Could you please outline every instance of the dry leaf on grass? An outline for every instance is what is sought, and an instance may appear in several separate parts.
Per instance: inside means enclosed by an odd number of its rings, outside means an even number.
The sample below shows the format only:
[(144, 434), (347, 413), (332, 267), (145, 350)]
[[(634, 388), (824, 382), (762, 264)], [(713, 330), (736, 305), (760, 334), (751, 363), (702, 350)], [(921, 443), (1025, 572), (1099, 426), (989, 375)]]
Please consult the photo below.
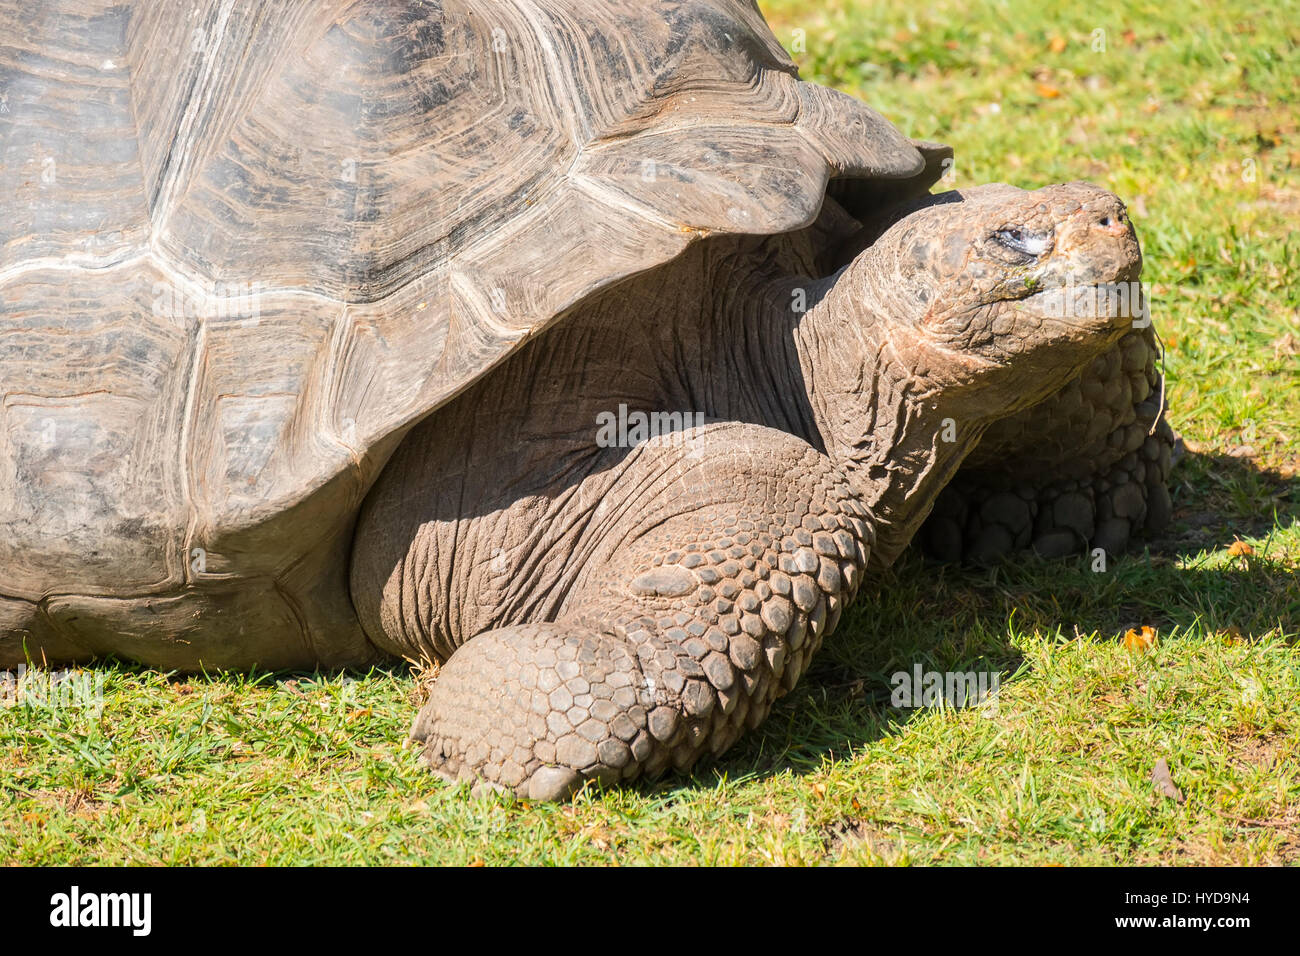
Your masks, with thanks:
[(1124, 636), (1124, 645), (1127, 650), (1134, 653), (1146, 653), (1153, 649), (1157, 641), (1157, 633), (1155, 629), (1149, 626), (1143, 625), (1140, 630), (1129, 629)]
[(1246, 641), (1247, 637), (1240, 627), (1233, 625), (1228, 625), (1217, 632), (1224, 643), (1229, 645)]
[(1180, 804), (1185, 802), (1185, 797), (1182, 791), (1174, 784), (1168, 764), (1164, 757), (1157, 760), (1151, 775), (1151, 779), (1158, 793), (1166, 797), (1173, 799)]

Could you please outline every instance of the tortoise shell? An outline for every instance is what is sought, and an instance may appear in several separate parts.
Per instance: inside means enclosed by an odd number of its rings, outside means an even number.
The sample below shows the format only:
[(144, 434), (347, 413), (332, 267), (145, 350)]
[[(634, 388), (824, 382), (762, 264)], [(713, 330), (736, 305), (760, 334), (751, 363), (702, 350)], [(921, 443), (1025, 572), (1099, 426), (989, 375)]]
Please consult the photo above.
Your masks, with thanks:
[(72, 616), (81, 595), (133, 602), (198, 586), (266, 586), (316, 573), (313, 555), (344, 541), (363, 497), (406, 430), (595, 291), (677, 257), (687, 245), (713, 233), (771, 234), (801, 228), (816, 218), (831, 177), (894, 181), (919, 175), (926, 157), (882, 117), (854, 99), (801, 80), (753, 3), (740, 0), (200, 0), (181, 9), (165, 0), (0, 0), (0, 602), (43, 602), (51, 617)]

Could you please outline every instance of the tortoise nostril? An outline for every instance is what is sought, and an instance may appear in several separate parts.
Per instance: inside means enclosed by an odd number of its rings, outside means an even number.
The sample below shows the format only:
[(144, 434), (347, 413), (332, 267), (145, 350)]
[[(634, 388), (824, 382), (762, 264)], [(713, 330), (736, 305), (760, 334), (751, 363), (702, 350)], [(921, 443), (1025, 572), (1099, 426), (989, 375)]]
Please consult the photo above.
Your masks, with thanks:
[(1100, 221), (1100, 226), (1107, 227), (1113, 224), (1115, 221), (1110, 215), (1103, 217)]

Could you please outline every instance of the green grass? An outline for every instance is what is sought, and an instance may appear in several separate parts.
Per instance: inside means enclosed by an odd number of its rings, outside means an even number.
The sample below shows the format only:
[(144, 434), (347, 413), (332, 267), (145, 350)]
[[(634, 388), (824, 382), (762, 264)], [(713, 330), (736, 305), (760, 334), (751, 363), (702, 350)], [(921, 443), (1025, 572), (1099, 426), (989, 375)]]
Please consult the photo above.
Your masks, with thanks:
[[(437, 784), (402, 743), (421, 690), (414, 673), (184, 677), (105, 667), (103, 711), (0, 708), (0, 859), (24, 863), (1144, 863), (1256, 863), (1300, 861), (1300, 543), (1299, 242), (1289, 231), (1300, 215), (1296, 114), (1300, 5), (1109, 3), (1059, 13), (1041, 2), (959, 3), (769, 0), (763, 6), (787, 46), (803, 31), (803, 74), (862, 96), (911, 134), (955, 145), (954, 186), (999, 179), (1028, 187), (1080, 177), (1110, 187), (1128, 200), (1144, 246), (1156, 320), (1166, 342), (1171, 417), (1192, 452), (1175, 473), (1175, 528), (1101, 574), (1082, 561), (1046, 563), (1028, 557), (982, 573), (924, 566), (914, 555), (865, 592), (799, 688), (724, 760), (651, 788), (584, 793), (570, 806), (535, 805)], [(919, 663), (927, 670), (996, 670), (1003, 676), (995, 708), (900, 710), (890, 706), (889, 675)], [(1158, 794), (1148, 777), (1163, 756), (1186, 802)], [(1158, 629), (1149, 654), (1126, 649), (1122, 635), (1140, 624)], [(1226, 553), (1238, 536), (1254, 549), (1247, 557)], [(1093, 51), (1094, 29), (1106, 30), (1106, 51)]]

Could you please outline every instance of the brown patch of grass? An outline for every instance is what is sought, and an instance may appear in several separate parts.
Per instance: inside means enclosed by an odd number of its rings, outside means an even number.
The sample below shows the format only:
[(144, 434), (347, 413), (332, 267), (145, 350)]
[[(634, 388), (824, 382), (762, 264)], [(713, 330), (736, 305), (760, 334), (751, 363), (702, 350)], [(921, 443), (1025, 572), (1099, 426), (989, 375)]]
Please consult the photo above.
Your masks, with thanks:
[(406, 659), (413, 669), (414, 682), (408, 695), (408, 700), (416, 707), (417, 711), (427, 702), (433, 685), (437, 680), (440, 674), (441, 664), (427, 658), (416, 659), (407, 657)]
[(825, 844), (826, 855), (836, 857), (859, 848), (864, 848), (877, 858), (886, 863), (892, 863), (902, 852), (902, 843), (895, 835), (867, 820), (859, 818), (841, 818), (820, 828), (820, 834)]
[(1232, 753), (1232, 760), (1236, 765), (1255, 769), (1268, 769), (1277, 766), (1286, 743), (1278, 734), (1258, 735), (1242, 733), (1229, 739), (1228, 745)]

